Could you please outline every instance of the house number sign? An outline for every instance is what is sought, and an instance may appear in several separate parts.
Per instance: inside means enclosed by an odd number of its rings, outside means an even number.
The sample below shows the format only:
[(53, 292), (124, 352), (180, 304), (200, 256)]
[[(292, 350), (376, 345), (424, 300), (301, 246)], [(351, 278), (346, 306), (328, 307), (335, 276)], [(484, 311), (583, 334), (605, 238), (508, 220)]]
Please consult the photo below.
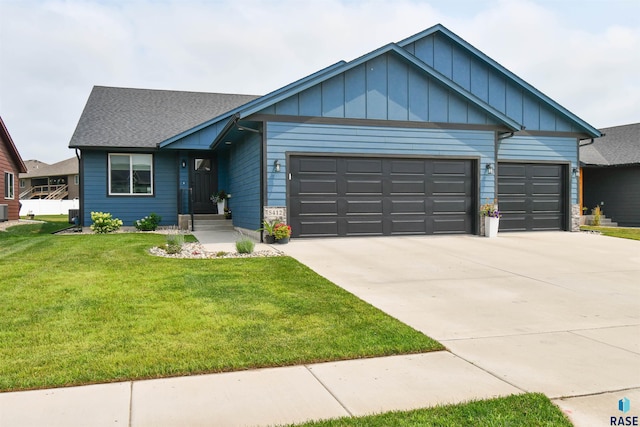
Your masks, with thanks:
[(285, 221), (287, 216), (286, 207), (274, 207), (270, 206), (268, 207), (264, 207), (264, 211), (263, 213), (264, 219), (268, 221), (279, 220)]

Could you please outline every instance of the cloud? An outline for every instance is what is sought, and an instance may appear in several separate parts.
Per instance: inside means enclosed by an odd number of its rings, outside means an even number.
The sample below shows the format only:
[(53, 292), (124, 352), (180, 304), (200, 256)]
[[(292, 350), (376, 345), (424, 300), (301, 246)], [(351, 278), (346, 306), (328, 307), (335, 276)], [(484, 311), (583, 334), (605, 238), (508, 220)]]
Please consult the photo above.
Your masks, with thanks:
[[(580, 19), (573, 19), (575, 7), (564, 7), (564, 3), (541, 0), (447, 1), (396, 0), (392, 1), (324, 0), (301, 2), (296, 0), (232, 1), (179, 0), (109, 2), (94, 0), (37, 0), (14, 1), (0, 0), (0, 15), (4, 16), (0, 31), (0, 111), (24, 158), (54, 162), (74, 155), (67, 147), (92, 86), (97, 85), (256, 94), (266, 93), (343, 59), (351, 60), (392, 41), (399, 41), (439, 22), (594, 126), (603, 127), (638, 121), (640, 26), (607, 23), (605, 13), (595, 17), (601, 25), (586, 25), (588, 6), (580, 7)], [(607, 10), (615, 11), (616, 1), (608, 2)]]

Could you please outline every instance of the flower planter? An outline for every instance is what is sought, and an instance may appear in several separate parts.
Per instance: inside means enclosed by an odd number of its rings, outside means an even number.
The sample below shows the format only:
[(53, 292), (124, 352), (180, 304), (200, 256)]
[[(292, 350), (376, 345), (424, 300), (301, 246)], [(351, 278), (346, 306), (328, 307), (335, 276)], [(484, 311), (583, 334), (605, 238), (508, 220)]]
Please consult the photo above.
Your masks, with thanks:
[(274, 244), (276, 241), (275, 236), (271, 235), (265, 235), (264, 238), (264, 243), (270, 244)]
[(285, 237), (283, 238), (274, 240), (279, 244), (287, 244), (289, 241), (289, 237)]
[(486, 216), (485, 218), (484, 216), (485, 226), (485, 235), (486, 237), (493, 238), (497, 237), (499, 225), (499, 218), (495, 217), (490, 217)]
[(224, 212), (224, 208), (225, 204), (224, 200), (222, 201), (217, 202), (217, 206), (218, 214), (223, 214)]

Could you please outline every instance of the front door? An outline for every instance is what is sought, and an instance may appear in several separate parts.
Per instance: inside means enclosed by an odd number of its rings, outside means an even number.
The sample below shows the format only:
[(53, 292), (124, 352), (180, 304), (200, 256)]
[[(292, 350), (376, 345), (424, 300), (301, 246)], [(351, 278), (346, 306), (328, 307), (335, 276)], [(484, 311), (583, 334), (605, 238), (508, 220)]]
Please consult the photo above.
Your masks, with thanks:
[(191, 186), (193, 190), (193, 211), (198, 214), (211, 213), (215, 213), (214, 203), (210, 199), (211, 195), (215, 193), (217, 186), (217, 165), (215, 157), (196, 157), (191, 159)]

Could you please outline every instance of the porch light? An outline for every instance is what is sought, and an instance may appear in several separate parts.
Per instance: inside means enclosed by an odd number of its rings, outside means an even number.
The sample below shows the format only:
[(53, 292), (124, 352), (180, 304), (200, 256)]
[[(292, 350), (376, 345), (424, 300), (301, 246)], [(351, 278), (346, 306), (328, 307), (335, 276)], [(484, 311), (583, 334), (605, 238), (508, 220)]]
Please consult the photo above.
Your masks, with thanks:
[(186, 168), (187, 164), (186, 160), (182, 160), (181, 165), (182, 168)]
[(486, 173), (489, 175), (493, 175), (494, 173), (494, 164), (492, 163), (488, 163), (486, 166)]
[(276, 172), (280, 172), (280, 167), (281, 167), (280, 163), (278, 159), (277, 158), (274, 162), (274, 171)]
[(575, 166), (572, 170), (572, 175), (574, 178), (578, 178), (580, 174), (580, 172), (578, 168), (576, 167)]

